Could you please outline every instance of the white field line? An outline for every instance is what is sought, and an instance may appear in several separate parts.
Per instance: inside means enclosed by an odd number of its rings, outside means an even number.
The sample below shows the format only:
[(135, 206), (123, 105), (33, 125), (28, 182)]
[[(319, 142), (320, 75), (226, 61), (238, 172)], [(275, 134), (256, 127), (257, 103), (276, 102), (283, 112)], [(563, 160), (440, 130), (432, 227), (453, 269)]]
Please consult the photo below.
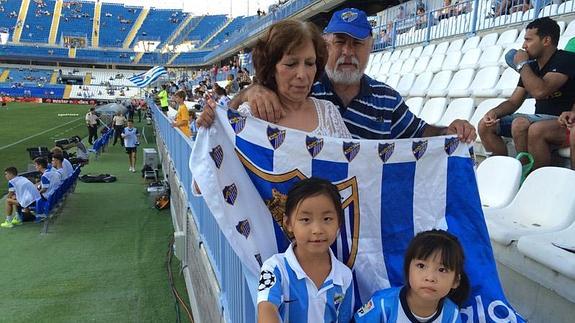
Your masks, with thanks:
[(0, 147), (0, 150), (2, 150), (10, 147), (38, 136), (46, 133), (64, 126), (77, 121), (81, 119), (82, 118), (78, 118), (63, 124), (57, 126), (46, 130), (42, 132), (36, 134), (19, 140), (11, 144)]

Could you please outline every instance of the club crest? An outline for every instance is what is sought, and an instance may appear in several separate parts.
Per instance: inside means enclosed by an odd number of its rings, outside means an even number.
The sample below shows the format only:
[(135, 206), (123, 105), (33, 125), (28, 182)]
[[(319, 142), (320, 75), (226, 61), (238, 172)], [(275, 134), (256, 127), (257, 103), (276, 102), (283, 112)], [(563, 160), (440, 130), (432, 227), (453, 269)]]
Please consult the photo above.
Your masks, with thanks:
[(428, 140), (423, 140), (421, 141), (416, 141), (412, 142), (412, 151), (416, 160), (418, 160), (425, 154), (427, 147)]
[(341, 14), (341, 19), (346, 22), (353, 22), (356, 18), (357, 20), (358, 14), (355, 12), (351, 11), (347, 11)]
[(444, 149), (447, 154), (450, 155), (456, 150), (458, 146), (460, 141), (459, 140), (457, 137), (453, 137), (451, 138), (446, 138), (445, 140)]
[(278, 190), (276, 188), (272, 188), (271, 193), (272, 198), (264, 201), (271, 214), (274, 220), (282, 229), (290, 240), (294, 238), (292, 234), (285, 228), (283, 221), (287, 199), (287, 195), (282, 193)]
[(241, 234), (247, 239), (251, 231), (249, 222), (246, 218), (246, 220), (240, 221), (236, 226), (236, 230)]
[(344, 142), (343, 145), (343, 152), (348, 162), (350, 162), (356, 157), (359, 152), (360, 148), (360, 143), (348, 142)]
[(385, 144), (380, 144), (378, 145), (378, 149), (379, 155), (384, 164), (385, 163), (386, 163), (394, 152), (394, 149), (395, 143), (383, 143)]
[(237, 196), (238, 193), (237, 188), (235, 184), (231, 184), (230, 186), (225, 186), (223, 190), (223, 194), (224, 198), (228, 204), (233, 205), (235, 203)]
[(232, 109), (228, 109), (227, 114), (230, 124), (234, 130), (235, 133), (238, 134), (243, 130), (246, 122), (246, 117), (241, 115), (237, 112), (233, 111)]
[(221, 146), (219, 145), (215, 147), (209, 152), (209, 153), (217, 168), (219, 169), (223, 161), (223, 150)]
[(286, 133), (286, 132), (287, 131), (276, 128), (269, 126), (267, 128), (267, 133), (268, 139), (273, 148), (275, 149), (279, 148), (284, 141)]
[(322, 138), (318, 138), (306, 136), (306, 146), (308, 151), (312, 157), (313, 158), (315, 158), (321, 151), (323, 147), (323, 140)]

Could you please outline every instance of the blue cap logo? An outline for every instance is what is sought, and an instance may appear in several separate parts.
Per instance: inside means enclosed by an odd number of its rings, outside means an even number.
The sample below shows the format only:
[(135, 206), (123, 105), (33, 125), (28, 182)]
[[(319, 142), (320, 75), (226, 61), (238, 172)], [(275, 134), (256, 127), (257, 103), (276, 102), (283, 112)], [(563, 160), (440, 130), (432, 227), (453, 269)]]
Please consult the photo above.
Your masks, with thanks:
[(353, 22), (356, 18), (357, 20), (358, 14), (355, 12), (351, 11), (347, 11), (341, 14), (341, 19), (346, 22)]

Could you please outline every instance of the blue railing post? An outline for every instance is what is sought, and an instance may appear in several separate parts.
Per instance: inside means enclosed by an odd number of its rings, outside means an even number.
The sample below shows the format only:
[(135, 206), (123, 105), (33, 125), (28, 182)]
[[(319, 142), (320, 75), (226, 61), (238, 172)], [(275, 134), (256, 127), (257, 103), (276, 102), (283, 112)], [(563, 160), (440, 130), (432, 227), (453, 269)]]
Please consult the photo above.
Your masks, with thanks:
[(472, 16), (471, 29), (470, 33), (471, 35), (475, 35), (478, 28), (477, 27), (478, 15), (479, 11), (479, 7), (480, 3), (479, 0), (474, 0), (473, 11)]

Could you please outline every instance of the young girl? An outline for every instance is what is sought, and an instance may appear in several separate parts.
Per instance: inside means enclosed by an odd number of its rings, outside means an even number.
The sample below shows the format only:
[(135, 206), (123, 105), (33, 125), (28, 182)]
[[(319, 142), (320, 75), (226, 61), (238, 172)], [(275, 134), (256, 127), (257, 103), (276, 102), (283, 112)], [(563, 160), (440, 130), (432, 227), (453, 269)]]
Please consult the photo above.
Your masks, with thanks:
[(385, 289), (376, 292), (368, 302), (354, 316), (355, 322), (435, 322), (439, 323), (448, 322), (461, 322), (459, 315), (459, 308), (466, 298), (470, 288), (468, 278), (463, 270), (464, 258), (463, 250), (456, 237), (444, 230), (432, 230), (418, 233), (410, 243), (406, 252), (404, 263), (405, 286)]
[(265, 261), (261, 269), (258, 291), (258, 322), (295, 322), (299, 323), (314, 322), (349, 322), (352, 314), (352, 277), (351, 270), (335, 258), (330, 248), (336, 239), (339, 228), (343, 221), (343, 214), (340, 195), (336, 187), (326, 180), (311, 178), (295, 184), (288, 194), (283, 222), (289, 236), (293, 236), (292, 242), (285, 253), (277, 254)]

